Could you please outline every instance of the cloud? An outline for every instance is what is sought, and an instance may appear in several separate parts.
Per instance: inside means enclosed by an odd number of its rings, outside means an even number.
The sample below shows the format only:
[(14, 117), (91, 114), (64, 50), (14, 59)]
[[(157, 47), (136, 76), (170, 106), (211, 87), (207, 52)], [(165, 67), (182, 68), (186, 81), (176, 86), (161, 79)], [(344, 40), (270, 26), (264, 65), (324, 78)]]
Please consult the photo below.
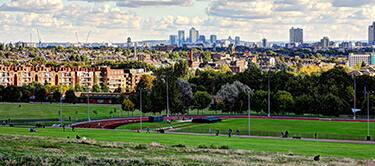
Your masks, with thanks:
[(333, 4), (334, 7), (352, 7), (352, 8), (356, 7), (360, 7), (365, 5), (374, 4), (375, 1), (373, 0), (333, 0), (332, 4)]
[(192, 5), (192, 0), (128, 0), (124, 1), (118, 2), (115, 4), (119, 7), (128, 7), (135, 8), (147, 6), (188, 6)]
[(5, 3), (0, 7), (0, 11), (19, 12), (27, 12), (42, 13), (46, 13), (55, 12), (63, 9), (64, 5), (62, 0), (12, 0), (10, 1)]

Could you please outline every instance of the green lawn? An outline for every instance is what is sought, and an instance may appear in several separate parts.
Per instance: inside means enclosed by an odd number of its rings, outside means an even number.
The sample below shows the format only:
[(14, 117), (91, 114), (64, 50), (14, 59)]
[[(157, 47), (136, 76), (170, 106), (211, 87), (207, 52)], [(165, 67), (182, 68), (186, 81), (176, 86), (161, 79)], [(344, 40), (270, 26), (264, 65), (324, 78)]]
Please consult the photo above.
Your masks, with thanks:
[(314, 161), (312, 156), (290, 155), (275, 153), (269, 153), (239, 150), (225, 149), (225, 147), (219, 147), (213, 146), (205, 147), (189, 146), (185, 147), (181, 146), (177, 147), (161, 145), (157, 143), (143, 144), (128, 143), (104, 141), (98, 141), (90, 139), (86, 140), (76, 140), (73, 138), (68, 139), (27, 136), (6, 136), (2, 135), (0, 138), (0, 165), (99, 165), (129, 165), (136, 166), (153, 165), (157, 166), (174, 165), (200, 165), (204, 166), (221, 165), (223, 166), (228, 165), (245, 166), (252, 165), (362, 165), (367, 162), (369, 164), (374, 161), (369, 161), (354, 159), (349, 159), (335, 158), (323, 156), (320, 161)]
[[(0, 103), (0, 120), (2, 120), (10, 118), (11, 120), (24, 119), (22, 120), (39, 119), (59, 119), (60, 104), (55, 103), (49, 104), (51, 103), (42, 103), (44, 104), (36, 103)], [(117, 117), (122, 114), (126, 114), (122, 111), (120, 111), (120, 105), (100, 105), (90, 104), (90, 114), (91, 118), (95, 119), (102, 118), (108, 118), (113, 116)], [(62, 108), (63, 114), (63, 119), (68, 120), (70, 116), (72, 121), (87, 119), (88, 116), (87, 111), (87, 104), (63, 104)], [(113, 113), (116, 108), (116, 113), (110, 114), (111, 110)]]
[(227, 146), (231, 149), (237, 149), (250, 150), (256, 152), (270, 152), (291, 153), (297, 155), (303, 155), (312, 156), (318, 154), (327, 157), (331, 156), (361, 159), (375, 159), (375, 150), (374, 145), (342, 143), (331, 143), (310, 141), (292, 140), (273, 139), (237, 138), (234, 137), (230, 138), (225, 137), (205, 136), (182, 135), (146, 133), (138, 133), (128, 132), (121, 130), (103, 130), (83, 129), (79, 129), (75, 132), (67, 131), (62, 133), (61, 129), (38, 129), (38, 133), (29, 133), (26, 128), (16, 128), (0, 127), (0, 135), (20, 135), (45, 136), (55, 138), (66, 138), (68, 137), (73, 138), (77, 135), (100, 141), (109, 141), (135, 143), (148, 143), (156, 142), (165, 145), (170, 145), (182, 144), (188, 146), (196, 146), (203, 145), (208, 146), (212, 145), (217, 146)]
[[(367, 135), (367, 123), (361, 122), (341, 122), (319, 121), (293, 120), (255, 119), (251, 119), (251, 134), (256, 135), (269, 135), (280, 136), (282, 132), (288, 131), (290, 136), (298, 136), (314, 138), (316, 132), (320, 138), (345, 139), (364, 139)], [(208, 133), (210, 128), (214, 131), (216, 130), (220, 130), (220, 133), (227, 133), (228, 129), (232, 129), (233, 131), (240, 130), (241, 134), (248, 134), (248, 119), (229, 119), (218, 123), (206, 124), (197, 124), (184, 127), (176, 131), (185, 132), (204, 133)], [(370, 133), (373, 138), (375, 137), (375, 123), (370, 123)]]
[[(60, 104), (58, 103), (4, 103), (0, 103), (0, 120), (4, 120), (8, 119), (15, 120), (31, 120), (36, 119), (40, 120), (59, 119)], [(121, 111), (121, 105), (110, 105), (90, 104), (90, 117), (93, 119), (100, 119), (116, 117), (141, 116), (141, 114), (138, 110), (132, 113)], [(88, 116), (87, 111), (87, 104), (68, 104), (64, 103), (62, 107), (63, 113), (63, 118), (66, 122), (70, 117), (72, 121), (83, 120), (87, 120)], [(201, 114), (214, 114), (214, 111), (205, 110), (201, 111), (193, 110), (189, 113), (192, 115)], [(143, 116), (150, 116), (155, 115), (151, 113), (148, 113)]]

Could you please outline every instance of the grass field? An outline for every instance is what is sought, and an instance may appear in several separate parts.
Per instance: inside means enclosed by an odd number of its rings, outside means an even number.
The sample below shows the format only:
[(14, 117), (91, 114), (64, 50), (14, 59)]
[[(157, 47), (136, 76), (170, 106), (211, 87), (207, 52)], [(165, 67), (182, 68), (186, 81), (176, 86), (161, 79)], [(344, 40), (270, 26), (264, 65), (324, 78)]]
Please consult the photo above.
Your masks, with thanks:
[[(300, 136), (306, 138), (314, 138), (316, 132), (318, 137), (318, 138), (341, 139), (345, 139), (364, 140), (367, 135), (367, 123), (361, 122), (344, 122), (322, 121), (294, 120), (256, 119), (251, 119), (251, 135), (268, 136), (280, 136), (282, 132), (288, 131), (290, 136)], [(207, 124), (185, 123), (179, 123), (175, 122), (171, 124), (175, 128), (179, 128), (175, 131), (180, 132), (205, 133), (209, 133), (209, 128), (213, 131), (220, 130), (221, 134), (227, 133), (228, 129), (232, 129), (234, 132), (238, 129), (241, 135), (248, 135), (248, 119), (228, 119), (218, 123)], [(148, 128), (152, 129), (170, 126), (165, 122), (160, 123), (143, 123), (142, 125), (143, 129)], [(130, 124), (119, 127), (118, 129), (123, 129), (136, 130), (140, 128), (140, 123), (135, 124)], [(370, 125), (370, 135), (375, 139), (375, 124), (373, 121)]]
[[(318, 137), (322, 138), (341, 139), (356, 139), (363, 140), (367, 135), (367, 123), (361, 122), (341, 122), (319, 121), (293, 120), (257, 119), (251, 119), (251, 134), (256, 135), (276, 134), (276, 136), (280, 136), (282, 132), (288, 131), (290, 136), (300, 136), (310, 138), (314, 138), (316, 132)], [(218, 130), (222, 133), (227, 133), (228, 129), (232, 129), (233, 131), (240, 130), (241, 134), (248, 134), (248, 119), (229, 119), (218, 123), (208, 124), (198, 124), (185, 127), (176, 131), (187, 132), (204, 133), (208, 133), (209, 129)], [(370, 134), (374, 139), (375, 135), (375, 123), (370, 123)]]
[[(9, 119), (14, 120), (44, 120), (59, 119), (60, 104), (56, 103), (0, 103), (0, 120), (5, 120)], [(108, 105), (90, 104), (90, 117), (93, 119), (100, 119), (116, 117), (138, 116), (142, 114), (138, 111), (131, 113), (122, 111), (120, 105)], [(62, 107), (63, 113), (63, 120), (68, 121), (70, 116), (72, 121), (87, 120), (88, 116), (87, 111), (87, 104), (68, 104), (64, 103)], [(202, 111), (192, 110), (189, 114), (196, 115), (197, 113), (202, 114), (214, 114), (214, 112), (206, 110)], [(155, 114), (144, 114), (144, 116), (150, 116)]]
[(322, 157), (320, 161), (313, 161), (311, 156), (306, 156), (285, 154), (257, 152), (250, 151), (226, 149), (222, 147), (211, 146), (207, 147), (198, 147), (190, 146), (184, 147), (183, 145), (175, 146), (167, 146), (156, 143), (142, 144), (127, 143), (90, 140), (81, 140), (27, 136), (0, 136), (0, 165), (138, 165), (142, 166), (147, 165), (206, 165), (210, 166), (215, 165), (234, 165), (238, 166), (257, 165), (348, 165), (361, 165), (374, 163), (374, 161), (353, 159), (347, 159), (327, 157)]
[(28, 132), (26, 128), (16, 128), (0, 127), (1, 136), (12, 135), (43, 136), (54, 138), (75, 138), (76, 135), (99, 141), (108, 141), (132, 143), (147, 144), (154, 142), (167, 146), (182, 144), (190, 147), (207, 146), (213, 145), (218, 147), (222, 146), (226, 146), (232, 149), (250, 150), (254, 152), (266, 152), (290, 154), (306, 156), (313, 156), (319, 154), (325, 157), (333, 157), (363, 159), (375, 159), (375, 150), (374, 145), (342, 143), (333, 143), (309, 141), (295, 140), (271, 139), (239, 138), (233, 137), (233, 138), (209, 136), (178, 135), (168, 134), (144, 133), (138, 133), (128, 132), (121, 130), (101, 130), (79, 129), (75, 132), (67, 131), (62, 133), (61, 129), (40, 129), (35, 133)]

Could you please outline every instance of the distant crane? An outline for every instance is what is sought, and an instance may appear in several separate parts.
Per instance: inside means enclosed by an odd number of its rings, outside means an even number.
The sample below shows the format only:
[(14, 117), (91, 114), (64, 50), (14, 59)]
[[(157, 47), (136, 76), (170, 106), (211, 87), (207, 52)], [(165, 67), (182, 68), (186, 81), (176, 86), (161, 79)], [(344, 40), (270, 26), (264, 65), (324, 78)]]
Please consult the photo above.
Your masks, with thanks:
[(75, 35), (77, 43), (80, 44), (78, 36), (78, 34), (79, 33), (75, 32)]
[(85, 44), (86, 43), (87, 45), (91, 32), (91, 30), (90, 30), (87, 35), (86, 40)]
[(37, 32), (39, 44), (43, 43), (42, 42), (41, 35), (40, 37), (39, 29), (37, 27)]

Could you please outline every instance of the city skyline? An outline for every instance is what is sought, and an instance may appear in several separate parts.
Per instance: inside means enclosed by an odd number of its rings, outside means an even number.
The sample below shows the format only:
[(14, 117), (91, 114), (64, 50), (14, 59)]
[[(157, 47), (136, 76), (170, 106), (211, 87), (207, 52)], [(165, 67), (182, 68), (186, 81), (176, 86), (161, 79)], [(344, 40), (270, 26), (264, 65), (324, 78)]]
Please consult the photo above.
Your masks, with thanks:
[(123, 1), (113, 0), (107, 1), (81, 0), (0, 0), (0, 42), (34, 41), (53, 42), (104, 42), (125, 42), (129, 35), (133, 41), (150, 40), (168, 40), (169, 34), (178, 35), (177, 30), (185, 30), (185, 38), (190, 28), (194, 27), (207, 37), (212, 34), (216, 34), (218, 39), (225, 39), (229, 37), (241, 36), (241, 40), (257, 42), (266, 37), (267, 41), (289, 41), (288, 30), (292, 27), (298, 27), (304, 29), (304, 41), (319, 41), (324, 35), (333, 40), (359, 40), (366, 41), (368, 37), (368, 27), (375, 19), (375, 1), (369, 0), (329, 0), (325, 2), (315, 0), (311, 1), (299, 0), (265, 0), (243, 1), (229, 0), (225, 1), (211, 0), (127, 0)]

